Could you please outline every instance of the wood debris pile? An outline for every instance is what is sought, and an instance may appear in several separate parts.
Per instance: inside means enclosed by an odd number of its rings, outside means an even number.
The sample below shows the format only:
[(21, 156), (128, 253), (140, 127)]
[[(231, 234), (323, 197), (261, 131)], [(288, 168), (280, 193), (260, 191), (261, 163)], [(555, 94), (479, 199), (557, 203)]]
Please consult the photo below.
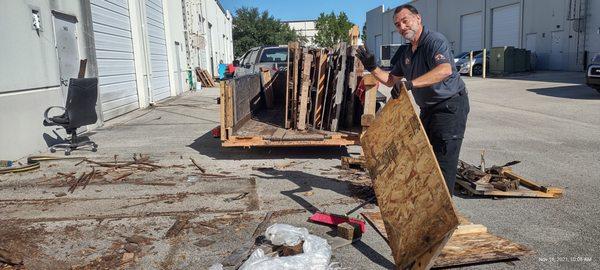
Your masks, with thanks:
[(554, 198), (561, 197), (563, 193), (562, 188), (548, 187), (541, 185), (536, 182), (523, 177), (513, 172), (511, 166), (521, 163), (518, 161), (513, 161), (500, 166), (493, 166), (482, 169), (482, 166), (477, 167), (460, 160), (458, 165), (457, 184), (465, 190), (468, 195), (495, 196), (526, 197)]

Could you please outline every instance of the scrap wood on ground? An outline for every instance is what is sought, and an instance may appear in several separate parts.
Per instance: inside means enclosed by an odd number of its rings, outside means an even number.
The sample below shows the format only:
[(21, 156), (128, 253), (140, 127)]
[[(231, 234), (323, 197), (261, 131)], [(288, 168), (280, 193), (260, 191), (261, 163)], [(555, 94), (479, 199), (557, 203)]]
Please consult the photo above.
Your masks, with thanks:
[[(434, 261), (433, 268), (452, 267), (467, 265), (489, 263), (511, 260), (517, 260), (521, 257), (533, 254), (533, 252), (527, 247), (503, 238), (493, 235), (488, 232), (486, 227), (480, 224), (474, 224), (464, 218), (461, 217), (460, 224), (442, 250), (440, 254)], [(387, 242), (388, 237), (384, 223), (380, 212), (363, 212), (362, 215)]]
[(542, 185), (535, 181), (526, 178), (515, 173), (510, 166), (520, 163), (520, 161), (513, 161), (501, 166), (493, 166), (482, 170), (481, 166), (477, 167), (460, 160), (458, 166), (457, 179), (456, 183), (470, 195), (502, 197), (521, 197), (544, 198), (560, 198), (563, 194), (563, 188), (549, 187)]

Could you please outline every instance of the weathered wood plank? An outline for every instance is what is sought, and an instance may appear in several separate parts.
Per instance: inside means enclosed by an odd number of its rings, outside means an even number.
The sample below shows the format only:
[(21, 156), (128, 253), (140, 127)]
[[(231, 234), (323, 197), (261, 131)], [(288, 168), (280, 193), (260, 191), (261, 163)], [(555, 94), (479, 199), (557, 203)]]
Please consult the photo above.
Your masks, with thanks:
[(313, 54), (306, 52), (303, 53), (302, 68), (302, 77), (299, 107), (298, 114), (297, 122), (296, 126), (298, 130), (306, 130), (306, 125), (308, 114), (308, 108), (309, 94), (311, 83), (310, 77), (311, 71), (310, 73), (313, 60)]
[(356, 100), (355, 92), (357, 88), (358, 84), (358, 73), (357, 75), (358, 62), (360, 62), (356, 57), (356, 52), (357, 46), (349, 46), (347, 49), (347, 60), (349, 68), (347, 75), (347, 92), (345, 98), (345, 108), (344, 113), (345, 119), (344, 123), (347, 128), (351, 128), (354, 124), (355, 104)]
[(301, 53), (300, 48), (297, 42), (296, 42), (293, 65), (294, 65), (293, 82), (292, 96), (291, 105), (291, 121), (293, 129), (297, 121), (298, 113), (298, 84), (300, 73), (299, 75), (300, 70), (299, 69)]
[(361, 117), (361, 127), (367, 127), (371, 125), (375, 118), (376, 111), (376, 107), (377, 87), (378, 86), (377, 81), (372, 74), (365, 74), (362, 79), (365, 87), (365, 99), (364, 104), (363, 113)]
[(344, 98), (345, 83), (347, 59), (347, 45), (344, 41), (339, 44), (339, 53), (337, 67), (338, 71), (336, 79), (335, 92), (335, 100), (333, 101), (331, 113), (332, 113), (330, 130), (334, 132), (339, 130), (339, 124)]
[(440, 169), (421, 123), (410, 100), (406, 89), (402, 89), (399, 99), (390, 100), (377, 116), (375, 120), (362, 137), (361, 142), (366, 161), (366, 166), (374, 182), (373, 186), (383, 217), (389, 237), (389, 242), (397, 268), (403, 269), (415, 264), (418, 259), (436, 245), (443, 241), (449, 232), (453, 231), (458, 226), (458, 218)]
[(299, 56), (298, 52), (299, 48), (299, 42), (288, 42), (288, 60), (286, 80), (285, 107), (284, 128), (293, 128), (292, 123), (295, 122), (296, 104), (296, 99), (298, 76), (298, 68)]

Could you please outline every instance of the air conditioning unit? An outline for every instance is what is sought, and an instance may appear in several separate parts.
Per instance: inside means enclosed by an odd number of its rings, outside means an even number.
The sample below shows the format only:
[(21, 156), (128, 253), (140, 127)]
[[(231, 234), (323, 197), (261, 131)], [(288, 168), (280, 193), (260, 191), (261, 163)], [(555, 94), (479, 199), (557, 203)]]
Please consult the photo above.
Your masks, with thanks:
[(398, 49), (403, 45), (401, 44), (391, 44), (387, 45), (382, 45), (380, 51), (381, 53), (380, 57), (381, 61), (381, 65), (384, 67), (392, 67), (394, 63), (392, 63), (392, 59), (396, 53)]

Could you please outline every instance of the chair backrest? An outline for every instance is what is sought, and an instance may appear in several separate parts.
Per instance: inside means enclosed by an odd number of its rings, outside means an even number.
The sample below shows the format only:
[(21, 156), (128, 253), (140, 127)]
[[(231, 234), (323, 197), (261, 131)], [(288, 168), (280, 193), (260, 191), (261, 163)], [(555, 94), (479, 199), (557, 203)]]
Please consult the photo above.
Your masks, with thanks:
[(69, 126), (72, 128), (77, 128), (96, 123), (97, 119), (96, 107), (98, 92), (98, 78), (72, 78), (70, 81), (67, 96), (67, 101), (65, 106), (66, 112), (69, 118)]

